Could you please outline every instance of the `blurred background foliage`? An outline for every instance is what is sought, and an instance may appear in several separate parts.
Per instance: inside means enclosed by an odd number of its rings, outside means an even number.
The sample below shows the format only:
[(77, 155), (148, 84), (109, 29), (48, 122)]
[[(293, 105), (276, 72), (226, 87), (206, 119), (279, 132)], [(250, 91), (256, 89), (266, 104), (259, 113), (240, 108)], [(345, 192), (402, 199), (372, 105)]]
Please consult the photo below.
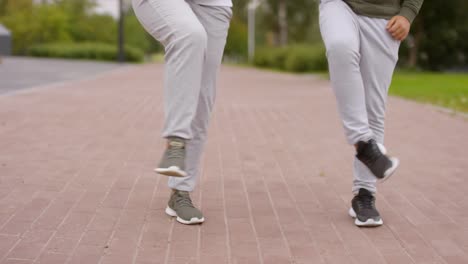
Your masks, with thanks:
[[(0, 22), (13, 32), (14, 54), (19, 55), (36, 54), (29, 51), (34, 48), (37, 52), (37, 46), (45, 50), (44, 45), (50, 43), (55, 49), (60, 43), (77, 45), (68, 45), (67, 51), (84, 43), (89, 50), (91, 43), (96, 43), (102, 51), (102, 44), (117, 45), (117, 22), (113, 16), (95, 13), (96, 0), (0, 0)], [(253, 61), (254, 65), (282, 70), (305, 72), (326, 70), (325, 55), (320, 36), (318, 21), (318, 0), (263, 0), (256, 11), (256, 54)], [(410, 38), (402, 44), (399, 66), (405, 68), (439, 71), (450, 70), (468, 70), (468, 17), (465, 13), (468, 9), (468, 2), (461, 0), (426, 0), (420, 15), (413, 24)], [(247, 10), (248, 0), (234, 0), (234, 14), (226, 47), (226, 58), (232, 62), (246, 63), (248, 50)], [(131, 9), (125, 15), (126, 46), (147, 55), (163, 52), (161, 46), (144, 31)], [(86, 54), (80, 51), (75, 54)]]
[[(117, 20), (110, 15), (93, 13), (96, 3), (92, 0), (60, 0), (46, 1), (35, 3), (31, 0), (0, 0), (0, 22), (12, 31), (13, 39), (13, 51), (15, 55), (25, 55), (58, 56), (70, 58), (79, 58), (94, 59), (98, 58), (112, 60), (116, 55), (109, 56), (109, 51), (117, 52)], [(127, 51), (132, 50), (128, 60), (135, 61), (142, 60), (143, 55), (139, 54), (162, 51), (160, 45), (151, 38), (144, 30), (131, 10), (125, 14), (125, 30)], [(51, 51), (57, 49), (56, 53)]]

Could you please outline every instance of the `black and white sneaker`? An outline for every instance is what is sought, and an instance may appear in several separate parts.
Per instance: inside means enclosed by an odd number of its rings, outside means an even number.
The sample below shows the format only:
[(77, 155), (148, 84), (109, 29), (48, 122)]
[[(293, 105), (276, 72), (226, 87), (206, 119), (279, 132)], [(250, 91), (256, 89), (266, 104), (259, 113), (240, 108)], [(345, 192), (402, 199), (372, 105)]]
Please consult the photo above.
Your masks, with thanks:
[(396, 170), (399, 165), (399, 161), (398, 158), (386, 156), (387, 152), (385, 148), (382, 144), (377, 143), (373, 138), (367, 142), (361, 141), (357, 143), (357, 152), (356, 156), (361, 162), (367, 166), (370, 170), (379, 180), (384, 181), (390, 177)]
[(383, 220), (381, 219), (380, 215), (375, 206), (375, 198), (373, 194), (366, 189), (362, 188), (359, 191), (358, 195), (355, 196), (352, 201), (352, 206), (349, 211), (349, 215), (355, 219), (355, 224), (360, 227), (374, 227), (379, 226), (383, 224)]

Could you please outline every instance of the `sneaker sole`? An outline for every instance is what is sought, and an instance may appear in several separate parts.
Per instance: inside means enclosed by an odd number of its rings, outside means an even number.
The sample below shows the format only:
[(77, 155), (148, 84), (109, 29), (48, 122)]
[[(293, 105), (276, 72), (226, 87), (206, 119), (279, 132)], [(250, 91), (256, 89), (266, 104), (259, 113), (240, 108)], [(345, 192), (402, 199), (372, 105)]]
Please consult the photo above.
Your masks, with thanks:
[(369, 219), (365, 222), (363, 222), (358, 219), (356, 214), (353, 208), (350, 208), (348, 213), (349, 213), (350, 216), (355, 219), (355, 225), (361, 227), (375, 227), (383, 225), (383, 220), (381, 219), (378, 221), (373, 220), (375, 219)]
[(400, 162), (399, 163), (399, 159), (393, 157), (389, 159), (392, 161), (392, 167), (385, 171), (384, 176), (383, 178), (379, 180), (379, 183), (382, 183), (389, 179), (395, 172), (399, 166)]
[(186, 177), (187, 175), (187, 173), (176, 166), (172, 166), (168, 168), (156, 168), (154, 171), (162, 175), (174, 177)]
[(179, 217), (175, 211), (169, 207), (166, 207), (165, 212), (168, 215), (172, 217), (176, 217), (176, 220), (180, 223), (187, 225), (189, 225), (200, 224), (204, 222), (204, 218), (197, 218), (195, 217), (188, 221), (183, 219)]

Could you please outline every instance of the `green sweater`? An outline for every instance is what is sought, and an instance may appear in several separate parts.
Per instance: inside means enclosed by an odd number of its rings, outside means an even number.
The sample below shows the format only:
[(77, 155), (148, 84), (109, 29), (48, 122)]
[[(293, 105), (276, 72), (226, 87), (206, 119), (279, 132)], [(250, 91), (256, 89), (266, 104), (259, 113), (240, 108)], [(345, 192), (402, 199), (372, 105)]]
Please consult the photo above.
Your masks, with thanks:
[(361, 0), (344, 0), (353, 10), (357, 14), (370, 17), (383, 18), (388, 19), (396, 15), (400, 15), (406, 17), (411, 23), (418, 13), (422, 5), (424, 0)]

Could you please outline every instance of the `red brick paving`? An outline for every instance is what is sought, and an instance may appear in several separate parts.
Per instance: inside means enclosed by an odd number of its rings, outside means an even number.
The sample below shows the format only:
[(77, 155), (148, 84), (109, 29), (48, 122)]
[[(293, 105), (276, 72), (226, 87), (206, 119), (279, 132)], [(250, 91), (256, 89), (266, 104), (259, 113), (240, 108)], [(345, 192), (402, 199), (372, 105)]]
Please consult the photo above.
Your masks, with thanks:
[(88, 264), (213, 263), (245, 264), (250, 263), (468, 263), (468, 153), (468, 122), (462, 118), (441, 113), (432, 107), (392, 98), (389, 104), (387, 145), (403, 162), (397, 175), (380, 187), (377, 203), (386, 224), (378, 229), (358, 229), (347, 214), (350, 199), (352, 147), (346, 146), (329, 84), (314, 77), (286, 75), (232, 67), (223, 67), (216, 111), (204, 160), (204, 168), (199, 187), (193, 194), (194, 201), (203, 209), (207, 220), (202, 226), (183, 226), (166, 216), (163, 211), (169, 192), (165, 180), (152, 172), (164, 144), (159, 137), (162, 124), (162, 66), (149, 64), (108, 73), (91, 80), (71, 82), (60, 87), (39, 88), (0, 97), (0, 263), (84, 263)]

